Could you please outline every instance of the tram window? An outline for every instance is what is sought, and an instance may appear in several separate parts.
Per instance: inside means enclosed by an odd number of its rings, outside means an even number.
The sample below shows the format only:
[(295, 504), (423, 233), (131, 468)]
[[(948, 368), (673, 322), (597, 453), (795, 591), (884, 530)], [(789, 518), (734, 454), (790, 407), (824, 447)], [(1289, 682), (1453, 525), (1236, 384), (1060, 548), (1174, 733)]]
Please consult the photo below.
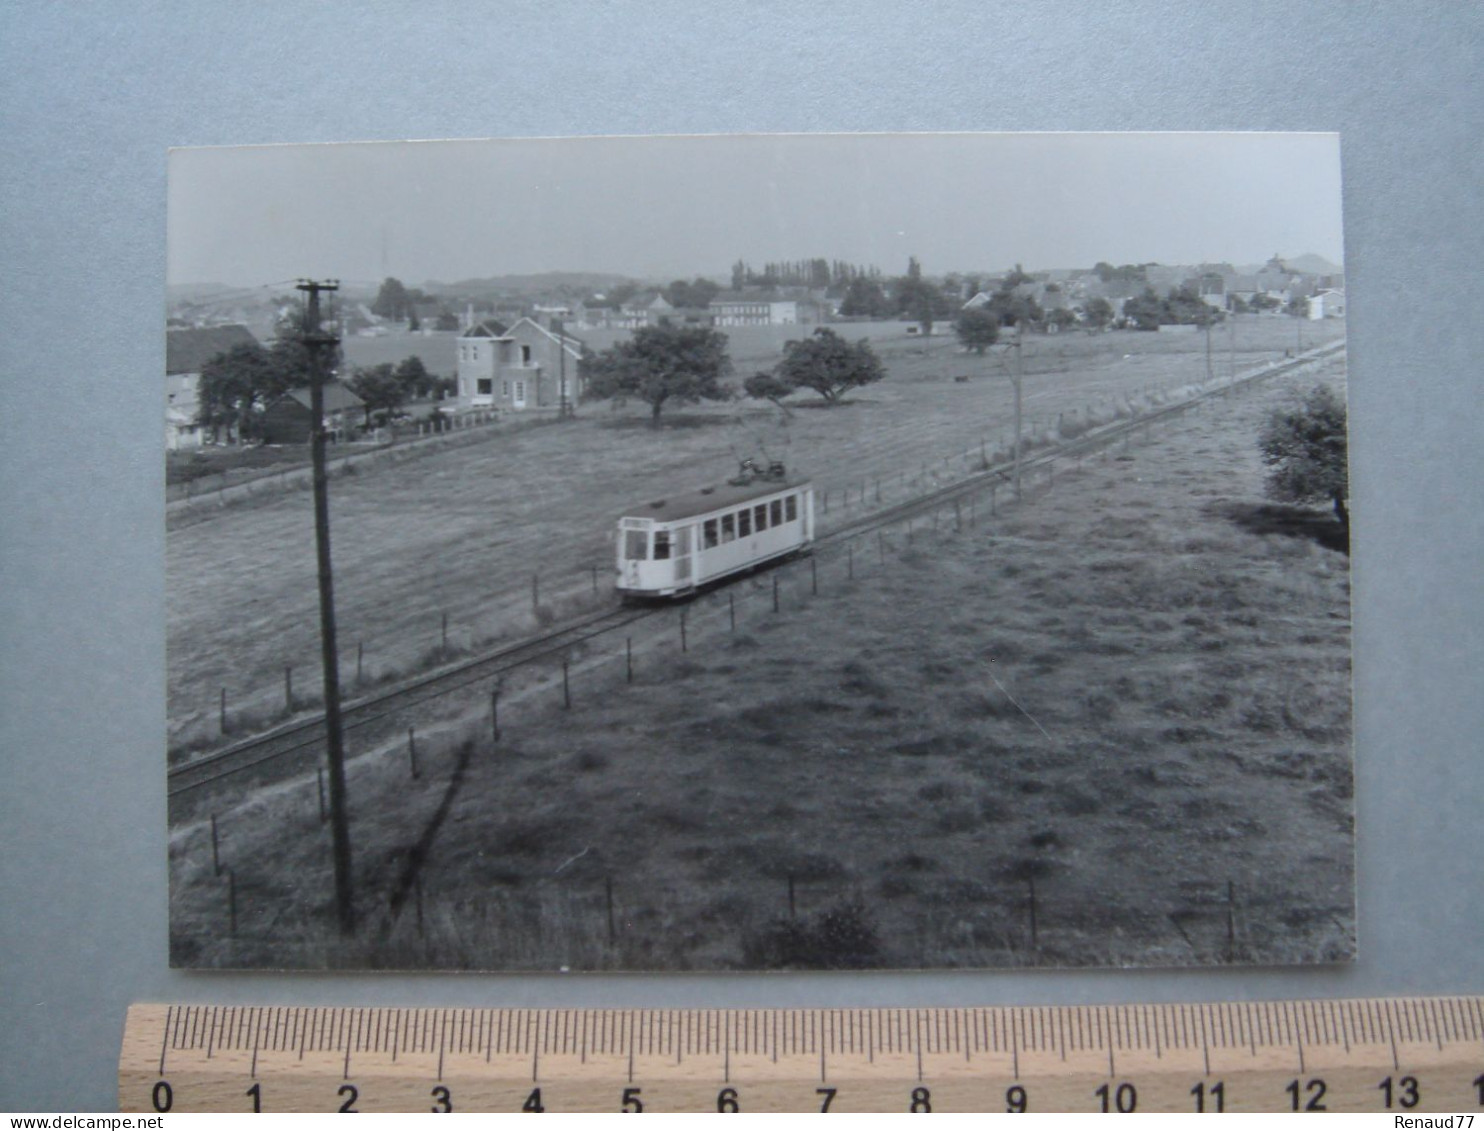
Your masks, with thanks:
[(770, 503), (771, 521), (771, 525), (776, 526), (781, 525), (783, 521), (783, 503), (781, 499), (775, 499)]
[(760, 532), (768, 528), (768, 509), (766, 504), (759, 504), (754, 509), (754, 529)]
[(669, 560), (671, 547), (669, 530), (656, 530), (654, 537), (654, 560)]
[(708, 549), (713, 548), (718, 544), (718, 525), (716, 519), (709, 519), (704, 522), (704, 547)]
[(738, 526), (738, 537), (746, 537), (750, 535), (752, 531), (751, 522), (751, 512), (748, 508), (744, 508), (737, 514)]
[(790, 494), (785, 500), (787, 521), (792, 522), (797, 519), (797, 495)]
[(730, 514), (722, 515), (721, 522), (721, 535), (723, 543), (733, 541), (736, 536), (734, 519), (734, 515)]
[(647, 532), (643, 530), (627, 530), (625, 534), (625, 560), (647, 560)]

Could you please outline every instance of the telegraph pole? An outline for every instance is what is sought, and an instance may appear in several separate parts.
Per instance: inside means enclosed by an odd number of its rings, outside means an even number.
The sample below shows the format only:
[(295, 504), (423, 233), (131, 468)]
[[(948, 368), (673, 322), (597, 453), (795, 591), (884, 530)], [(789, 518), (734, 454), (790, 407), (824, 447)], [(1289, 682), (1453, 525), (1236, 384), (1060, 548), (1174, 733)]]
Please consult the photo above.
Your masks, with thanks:
[(1017, 321), (1017, 332), (1014, 346), (1016, 358), (1015, 374), (1013, 379), (1014, 389), (1015, 443), (1014, 459), (1013, 484), (1017, 501), (1021, 498), (1022, 430), (1022, 404), (1024, 323), (1023, 319)]
[(564, 324), (561, 319), (553, 319), (551, 324), (557, 338), (559, 361), (559, 418), (566, 418), (575, 414), (575, 409), (569, 407), (565, 358), (565, 343)]
[(341, 935), (350, 935), (354, 928), (351, 852), (349, 834), (330, 543), (324, 395), (327, 356), (338, 343), (338, 334), (326, 334), (321, 329), (319, 293), (338, 291), (338, 280), (317, 281), (299, 280), (297, 289), (307, 293), (306, 314), (301, 340), (310, 354), (311, 424), (314, 511), (318, 575), (329, 788), (337, 914)]

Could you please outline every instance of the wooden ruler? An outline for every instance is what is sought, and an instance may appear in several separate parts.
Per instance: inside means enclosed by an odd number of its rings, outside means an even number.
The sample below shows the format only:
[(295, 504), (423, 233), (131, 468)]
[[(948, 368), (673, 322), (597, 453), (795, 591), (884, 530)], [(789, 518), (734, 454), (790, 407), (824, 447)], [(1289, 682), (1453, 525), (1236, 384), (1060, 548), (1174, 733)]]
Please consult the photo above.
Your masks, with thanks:
[(484, 1112), (558, 1111), (1111, 1112), (1484, 1112), (1484, 996), (1254, 1003), (901, 1009), (690, 1010), (418, 1009), (135, 1005), (128, 1012), (120, 1065), (120, 1107), (124, 1112), (425, 1111)]

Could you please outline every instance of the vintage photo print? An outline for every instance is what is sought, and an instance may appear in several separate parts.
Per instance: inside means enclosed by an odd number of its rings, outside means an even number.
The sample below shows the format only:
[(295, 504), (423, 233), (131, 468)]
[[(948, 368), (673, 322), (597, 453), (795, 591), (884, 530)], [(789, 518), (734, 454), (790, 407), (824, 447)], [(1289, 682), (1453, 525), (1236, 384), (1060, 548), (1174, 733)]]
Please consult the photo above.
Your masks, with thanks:
[(166, 375), (169, 863), (172, 964), (195, 968), (726, 971), (1316, 964), (1350, 961), (1355, 952), (1344, 272), (1338, 137), (1331, 134), (929, 134), (577, 138), (184, 149), (170, 153)]

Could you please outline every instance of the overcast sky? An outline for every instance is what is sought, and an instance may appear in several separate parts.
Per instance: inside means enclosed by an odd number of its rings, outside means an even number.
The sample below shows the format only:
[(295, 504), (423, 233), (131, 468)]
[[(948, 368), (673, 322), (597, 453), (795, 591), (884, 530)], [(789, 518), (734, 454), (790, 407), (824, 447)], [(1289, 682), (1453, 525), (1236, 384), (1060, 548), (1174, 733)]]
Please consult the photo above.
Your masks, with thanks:
[(661, 137), (378, 143), (173, 150), (169, 167), (168, 282), (257, 286), (308, 276), (371, 283), (391, 274), (408, 284), (556, 270), (609, 272), (656, 279), (727, 275), (734, 260), (842, 259), (900, 275), (913, 254), (927, 273), (1090, 266), (1095, 262), (1250, 263), (1313, 252), (1342, 263), (1339, 137), (1335, 134), (961, 134)]

